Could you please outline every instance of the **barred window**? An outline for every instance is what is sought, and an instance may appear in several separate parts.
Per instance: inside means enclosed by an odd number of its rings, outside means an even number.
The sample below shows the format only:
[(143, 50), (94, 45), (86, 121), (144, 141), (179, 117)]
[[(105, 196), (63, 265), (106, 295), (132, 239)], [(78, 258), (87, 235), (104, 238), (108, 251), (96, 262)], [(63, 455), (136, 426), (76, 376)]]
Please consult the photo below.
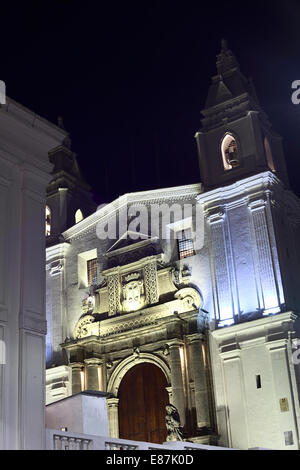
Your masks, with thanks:
[(88, 260), (87, 263), (88, 284), (89, 285), (91, 284), (94, 279), (97, 275), (97, 258), (93, 258), (95, 259)]
[(190, 228), (188, 229), (182, 230), (178, 237), (178, 244), (179, 258), (182, 259), (192, 256), (195, 254), (193, 242), (191, 229)]

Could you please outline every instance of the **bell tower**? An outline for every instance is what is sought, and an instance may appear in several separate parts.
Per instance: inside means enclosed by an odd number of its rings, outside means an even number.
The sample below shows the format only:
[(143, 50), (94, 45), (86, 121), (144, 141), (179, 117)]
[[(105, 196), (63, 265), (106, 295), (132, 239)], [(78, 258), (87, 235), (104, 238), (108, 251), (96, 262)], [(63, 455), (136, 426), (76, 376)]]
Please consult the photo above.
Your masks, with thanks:
[(236, 181), (267, 170), (274, 172), (285, 185), (289, 186), (282, 146), (282, 138), (273, 131), (267, 116), (261, 108), (251, 79), (246, 79), (241, 72), (236, 58), (223, 38), (220, 52), (217, 56), (217, 75), (213, 76), (202, 115), (202, 127), (195, 135), (197, 142), (201, 177), (205, 190), (209, 190), (221, 186), (233, 183)]
[[(54, 245), (59, 242), (61, 233), (70, 227), (76, 224), (96, 210), (96, 205), (93, 201), (90, 188), (83, 179), (77, 161), (76, 155), (71, 149), (71, 141), (68, 135), (62, 145), (58, 146), (49, 153), (49, 159), (53, 166), (52, 177), (48, 185), (47, 190), (46, 221), (46, 246)], [(62, 118), (59, 118), (59, 126), (63, 128)]]

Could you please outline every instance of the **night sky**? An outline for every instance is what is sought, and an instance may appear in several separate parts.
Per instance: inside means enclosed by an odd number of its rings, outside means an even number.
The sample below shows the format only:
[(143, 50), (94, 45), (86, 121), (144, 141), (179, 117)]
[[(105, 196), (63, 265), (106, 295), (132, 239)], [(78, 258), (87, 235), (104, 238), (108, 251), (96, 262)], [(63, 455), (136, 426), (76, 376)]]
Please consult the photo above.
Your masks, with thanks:
[(154, 1), (81, 1), (54, 0), (1, 3), (1, 61), (0, 78), (6, 82), (7, 95), (57, 124), (57, 117), (62, 116), (85, 179), (92, 187), (97, 203), (107, 202), (123, 193), (200, 182), (200, 177), (194, 133), (200, 128), (200, 112), (203, 108), (211, 77), (216, 73), (215, 60), (220, 50), (220, 41), (223, 36), (238, 59), (243, 73), (253, 78), (261, 105), (268, 115), (275, 130), (283, 136), (289, 176), (293, 190), (300, 196), (300, 105), (296, 106), (291, 103), (291, 83), (300, 77), (300, 2), (296, 0), (276, 1), (172, 1), (166, 0)]

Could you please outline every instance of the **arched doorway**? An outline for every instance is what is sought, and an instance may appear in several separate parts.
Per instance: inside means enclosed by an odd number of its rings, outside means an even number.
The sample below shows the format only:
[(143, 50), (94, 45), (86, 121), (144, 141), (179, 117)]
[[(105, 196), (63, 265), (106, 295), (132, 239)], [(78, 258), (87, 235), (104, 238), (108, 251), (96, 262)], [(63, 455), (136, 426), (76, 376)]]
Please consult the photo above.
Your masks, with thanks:
[(166, 377), (160, 368), (150, 363), (145, 362), (132, 367), (125, 375), (119, 387), (119, 438), (157, 443), (163, 443), (166, 439), (167, 433), (165, 423), (165, 407), (168, 402), (167, 383)]

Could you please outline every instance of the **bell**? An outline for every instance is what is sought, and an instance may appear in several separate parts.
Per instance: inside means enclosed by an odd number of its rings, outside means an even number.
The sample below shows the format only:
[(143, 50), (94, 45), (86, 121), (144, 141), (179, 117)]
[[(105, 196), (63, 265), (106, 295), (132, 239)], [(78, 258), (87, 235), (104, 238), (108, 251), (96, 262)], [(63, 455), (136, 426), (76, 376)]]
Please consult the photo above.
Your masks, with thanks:
[(229, 147), (226, 152), (226, 160), (229, 165), (234, 168), (235, 167), (239, 166), (239, 162), (236, 148), (232, 147)]

